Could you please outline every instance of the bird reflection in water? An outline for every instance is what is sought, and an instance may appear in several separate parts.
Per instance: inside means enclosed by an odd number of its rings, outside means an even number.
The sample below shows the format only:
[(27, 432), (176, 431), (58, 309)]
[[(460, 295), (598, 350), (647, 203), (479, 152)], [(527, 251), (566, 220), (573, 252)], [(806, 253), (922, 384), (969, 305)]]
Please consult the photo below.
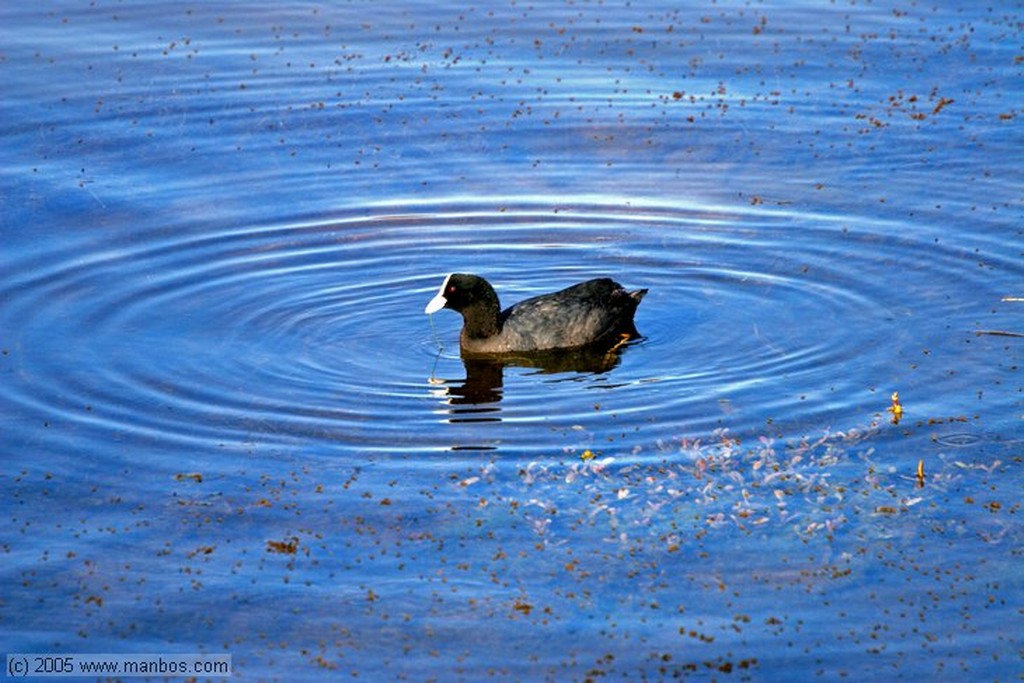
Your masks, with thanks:
[[(429, 383), (440, 386), (431, 393), (443, 399), (450, 408), (449, 422), (500, 421), (498, 403), (502, 400), (504, 371), (506, 367), (532, 368), (539, 374), (559, 374), (563, 373), (596, 374), (608, 372), (617, 366), (625, 349), (640, 339), (637, 334), (623, 334), (612, 347), (591, 347), (519, 354), (504, 354), (499, 357), (462, 357), (465, 370), (465, 379), (448, 379), (438, 378), (432, 373)], [(437, 361), (442, 356), (439, 350)]]

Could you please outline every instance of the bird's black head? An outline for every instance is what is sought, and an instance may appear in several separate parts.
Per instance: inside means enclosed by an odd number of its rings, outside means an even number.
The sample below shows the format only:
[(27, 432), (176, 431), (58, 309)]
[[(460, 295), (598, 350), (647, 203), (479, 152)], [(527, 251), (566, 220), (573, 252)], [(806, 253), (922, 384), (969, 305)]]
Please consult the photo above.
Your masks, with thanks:
[(479, 305), (497, 308), (497, 298), (492, 287), (482, 278), (476, 275), (463, 273), (451, 273), (445, 279), (437, 293), (424, 310), (427, 314), (434, 313), (445, 307), (460, 313)]

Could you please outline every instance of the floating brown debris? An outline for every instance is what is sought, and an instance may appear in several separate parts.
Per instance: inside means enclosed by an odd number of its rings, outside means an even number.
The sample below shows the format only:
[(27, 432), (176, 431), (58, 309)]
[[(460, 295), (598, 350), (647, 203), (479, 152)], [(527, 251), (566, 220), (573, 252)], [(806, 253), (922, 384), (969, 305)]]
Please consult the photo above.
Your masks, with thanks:
[(290, 540), (282, 541), (267, 540), (267, 551), (282, 554), (296, 554), (299, 542), (297, 537), (292, 537)]
[(988, 335), (989, 336), (999, 336), (1015, 338), (1024, 338), (1024, 333), (1013, 332), (1001, 330), (979, 330), (974, 333), (978, 336)]

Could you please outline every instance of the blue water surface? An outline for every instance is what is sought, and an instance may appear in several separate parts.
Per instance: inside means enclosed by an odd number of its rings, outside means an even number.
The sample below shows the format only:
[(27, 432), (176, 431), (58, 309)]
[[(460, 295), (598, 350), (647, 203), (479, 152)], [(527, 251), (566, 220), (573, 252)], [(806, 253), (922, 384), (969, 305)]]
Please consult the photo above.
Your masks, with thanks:
[[(1019, 680), (1024, 670), (1021, 353), (1024, 336), (1022, 11), (1019, 2), (719, 3), (669, 11), (660, 3), (168, 3), (56, 2), (0, 6), (0, 487), (0, 640), (6, 652), (228, 653), (238, 680)], [(636, 315), (641, 338), (607, 356), (563, 364), (463, 363), (455, 313), (422, 314), (448, 271), (484, 274), (506, 304), (604, 274), (649, 292)]]

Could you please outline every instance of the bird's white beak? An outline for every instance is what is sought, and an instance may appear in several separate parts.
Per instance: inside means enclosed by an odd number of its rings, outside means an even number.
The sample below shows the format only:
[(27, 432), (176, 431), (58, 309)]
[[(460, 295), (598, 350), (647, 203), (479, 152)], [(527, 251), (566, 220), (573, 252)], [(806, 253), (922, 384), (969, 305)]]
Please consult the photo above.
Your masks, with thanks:
[(448, 274), (442, 283), (437, 293), (427, 305), (424, 312), (427, 314), (432, 314), (442, 309), (446, 306), (447, 300), (444, 294), (452, 274)]
[(447, 303), (447, 299), (440, 292), (433, 297), (427, 305), (424, 311), (427, 314), (432, 314), (444, 308)]

